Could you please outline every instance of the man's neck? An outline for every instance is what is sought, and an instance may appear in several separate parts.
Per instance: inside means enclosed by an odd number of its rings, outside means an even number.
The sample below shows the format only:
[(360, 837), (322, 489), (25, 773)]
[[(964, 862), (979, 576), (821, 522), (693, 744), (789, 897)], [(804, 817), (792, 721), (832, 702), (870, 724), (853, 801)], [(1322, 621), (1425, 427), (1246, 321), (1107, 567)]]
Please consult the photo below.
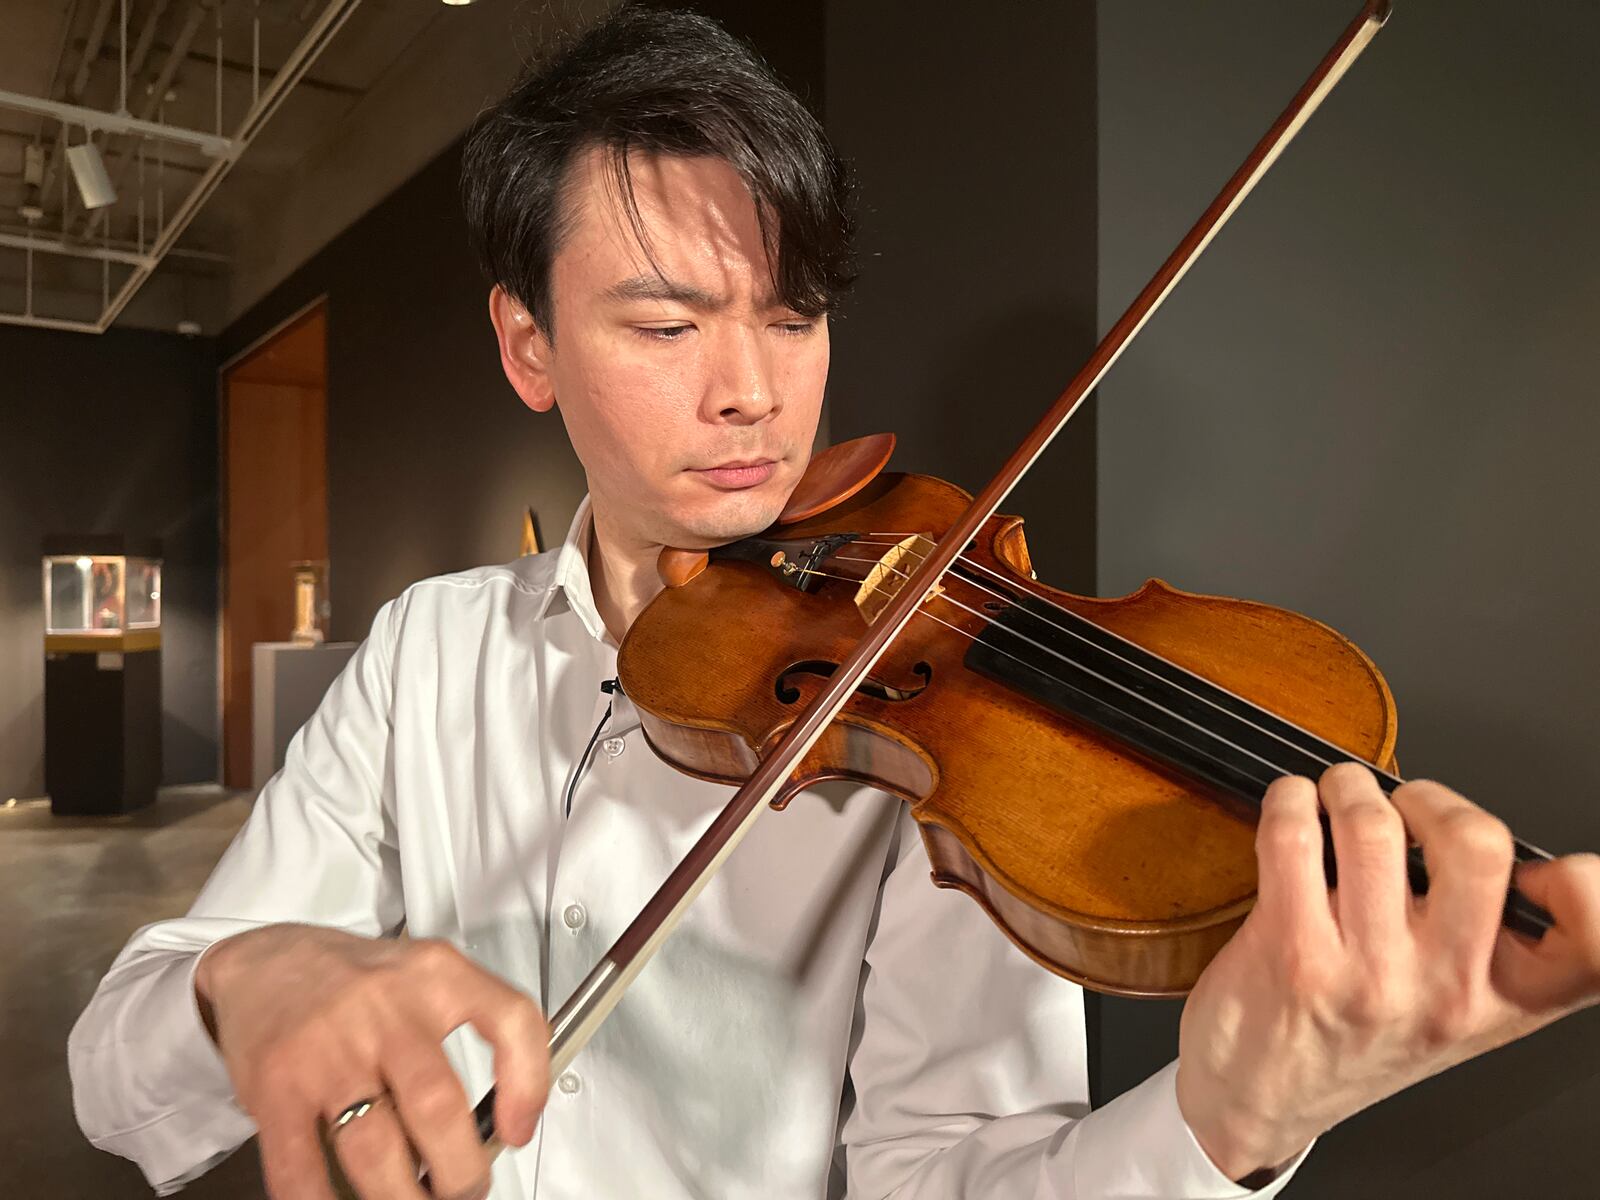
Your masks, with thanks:
[(635, 618), (663, 587), (657, 569), (660, 545), (630, 539), (614, 527), (601, 506), (594, 506), (587, 559), (591, 589), (597, 610), (610, 635), (619, 644)]

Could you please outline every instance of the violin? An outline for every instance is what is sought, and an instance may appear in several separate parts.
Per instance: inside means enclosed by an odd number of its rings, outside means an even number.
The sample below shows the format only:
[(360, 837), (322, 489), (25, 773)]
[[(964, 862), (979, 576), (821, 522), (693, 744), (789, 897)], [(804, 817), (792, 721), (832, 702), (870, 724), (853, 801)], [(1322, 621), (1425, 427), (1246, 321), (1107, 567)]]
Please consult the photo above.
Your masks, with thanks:
[[(1134, 996), (1182, 995), (1247, 915), (1255, 894), (1255, 814), (1266, 787), (1281, 774), (1316, 776), (1338, 761), (1363, 761), (1393, 791), (1397, 708), (1380, 671), (1351, 641), (1310, 617), (1256, 602), (1183, 592), (1155, 579), (1125, 598), (1103, 599), (1067, 594), (1035, 580), (1019, 516), (995, 515), (971, 539), (822, 736), (788, 775), (773, 807), (824, 779), (849, 779), (905, 799), (925, 841), (935, 883), (970, 894), (1019, 948), (1047, 968), (1097, 991)], [(679, 553), (663, 556), (671, 585), (637, 617), (618, 653), (618, 675), (655, 753), (691, 776), (742, 784), (908, 581), (916, 567), (971, 503), (965, 491), (928, 476), (877, 473), (894, 440), (882, 434), (820, 454), (773, 530), (711, 552), (686, 580)], [(1510, 892), (1504, 918), (1510, 927), (1537, 937), (1550, 919), (1520, 894)], [(817, 496), (842, 485), (851, 493), (811, 516)], [(1427, 890), (1420, 849), (1411, 849), (1413, 891)], [(1546, 855), (1517, 842), (1523, 861)]]
[[(1251, 601), (1189, 594), (1156, 580), (1120, 599), (1073, 596), (1036, 580), (1019, 518), (998, 513), (1008, 495), (1387, 19), (1388, 2), (1368, 0), (1292, 101), (1000, 471), (975, 497), (926, 475), (884, 473), (894, 438), (879, 434), (816, 455), (773, 529), (716, 550), (663, 550), (658, 566), (665, 588), (634, 621), (619, 651), (618, 674), (654, 752), (689, 774), (738, 786), (723, 811), (550, 1022), (551, 1078), (566, 1069), (753, 822), (821, 779), (850, 779), (902, 796), (920, 828), (937, 884), (965, 891), (1034, 961), (1091, 989), (1137, 997), (1182, 995), (1250, 912), (1255, 894), (1254, 818), (1266, 786), (1282, 774), (1317, 775), (1337, 761), (1365, 762), (1388, 793), (1397, 787), (1395, 702), (1377, 666), (1344, 636), (1309, 617)], [(1553, 924), (1550, 915), (1511, 887), (1503, 915), (1507, 927), (1536, 939)], [(480, 1133), (494, 1152), (492, 1089), (474, 1109)], [(1407, 866), (1414, 892), (1428, 887), (1421, 852), (1412, 847)], [(1549, 859), (1547, 852), (1517, 840), (1519, 861)]]

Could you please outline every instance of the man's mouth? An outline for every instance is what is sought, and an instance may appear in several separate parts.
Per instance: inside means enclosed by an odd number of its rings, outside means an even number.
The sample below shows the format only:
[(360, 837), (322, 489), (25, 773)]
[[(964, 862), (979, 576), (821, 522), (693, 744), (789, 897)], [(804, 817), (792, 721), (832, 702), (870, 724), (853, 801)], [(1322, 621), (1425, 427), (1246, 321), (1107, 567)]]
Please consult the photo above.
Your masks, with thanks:
[(696, 474), (718, 488), (736, 490), (757, 486), (767, 481), (776, 470), (777, 460), (768, 458), (732, 460), (712, 467), (693, 469)]

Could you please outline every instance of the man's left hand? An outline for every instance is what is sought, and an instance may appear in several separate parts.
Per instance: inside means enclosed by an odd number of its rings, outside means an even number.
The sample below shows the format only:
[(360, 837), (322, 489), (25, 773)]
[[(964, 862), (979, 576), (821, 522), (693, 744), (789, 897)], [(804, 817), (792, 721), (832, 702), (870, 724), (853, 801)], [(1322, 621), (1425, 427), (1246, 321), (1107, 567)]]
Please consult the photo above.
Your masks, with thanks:
[[(1552, 914), (1555, 924), (1538, 943), (1502, 928), (1501, 917), (1514, 862), (1511, 835), (1502, 822), (1440, 784), (1408, 782), (1387, 799), (1366, 767), (1344, 763), (1327, 771), (1316, 784), (1305, 778), (1280, 778), (1264, 797), (1257, 839), (1259, 878), (1256, 908), (1200, 977), (1182, 1012), (1177, 1093), (1183, 1117), (1213, 1162), (1234, 1180), (1287, 1162), (1321, 1132), (1386, 1096), (1600, 1000), (1600, 856), (1581, 854), (1517, 867), (1517, 887)], [(1431, 882), (1426, 897), (1412, 896), (1405, 868), (1408, 828), (1422, 848)], [(1318, 798), (1329, 816), (1338, 868), (1338, 888), (1326, 886)]]

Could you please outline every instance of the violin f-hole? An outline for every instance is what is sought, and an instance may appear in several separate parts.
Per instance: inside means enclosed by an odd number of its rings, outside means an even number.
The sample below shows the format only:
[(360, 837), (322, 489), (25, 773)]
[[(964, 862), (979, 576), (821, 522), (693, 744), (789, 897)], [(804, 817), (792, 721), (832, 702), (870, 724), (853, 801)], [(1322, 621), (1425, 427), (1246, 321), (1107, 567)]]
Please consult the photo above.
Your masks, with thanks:
[[(910, 669), (920, 682), (911, 687), (895, 687), (869, 675), (858, 687), (859, 692), (887, 702), (904, 702), (914, 699), (925, 690), (932, 678), (932, 665), (925, 661), (920, 661)], [(796, 662), (780, 674), (775, 682), (775, 694), (781, 703), (792, 705), (799, 702), (803, 695), (791, 677), (805, 675), (827, 678), (837, 670), (839, 664), (825, 659), (811, 659)]]

